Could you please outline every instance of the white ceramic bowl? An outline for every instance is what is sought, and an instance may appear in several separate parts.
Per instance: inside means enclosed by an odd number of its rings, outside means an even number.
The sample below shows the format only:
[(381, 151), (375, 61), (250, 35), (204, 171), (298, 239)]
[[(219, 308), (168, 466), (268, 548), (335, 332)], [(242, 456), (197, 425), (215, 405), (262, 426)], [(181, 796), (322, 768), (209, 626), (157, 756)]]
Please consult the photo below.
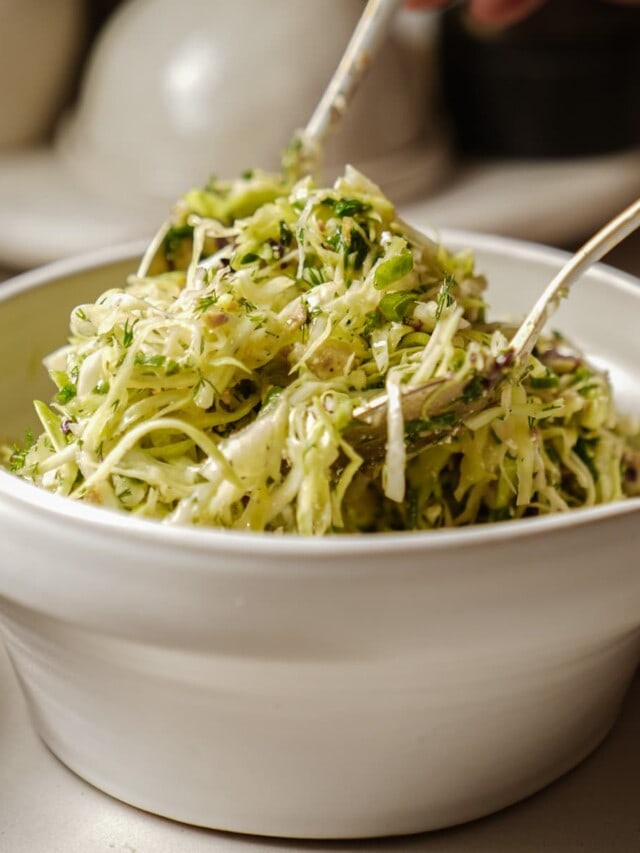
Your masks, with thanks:
[[(639, 499), (551, 517), (453, 531), (318, 539), (173, 528), (57, 498), (0, 472), (0, 615), (4, 636), (38, 732), (56, 755), (84, 778), (126, 802), (181, 821), (244, 832), (301, 837), (349, 837), (405, 833), (445, 826), (483, 815), (534, 792), (576, 764), (600, 742), (611, 726), (638, 661), (640, 645)], [(0, 286), (0, 420), (3, 432), (18, 434), (29, 418), (29, 400), (50, 394), (38, 361), (64, 337), (70, 307), (117, 282), (133, 266), (131, 246), (89, 259), (61, 263)], [(634, 280), (601, 266), (578, 286), (556, 322), (611, 370), (624, 406), (639, 408), (640, 288)], [(500, 313), (520, 313), (560, 264), (561, 253), (497, 238), (445, 234), (448, 245), (471, 245), (491, 280), (490, 298)]]

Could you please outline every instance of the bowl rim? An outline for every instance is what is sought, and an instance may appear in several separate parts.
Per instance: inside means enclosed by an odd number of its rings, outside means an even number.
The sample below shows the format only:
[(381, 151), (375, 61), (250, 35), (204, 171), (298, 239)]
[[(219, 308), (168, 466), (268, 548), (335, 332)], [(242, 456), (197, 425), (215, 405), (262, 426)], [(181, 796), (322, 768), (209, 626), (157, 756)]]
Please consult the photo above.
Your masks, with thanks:
[[(385, 553), (443, 550), (453, 547), (474, 547), (583, 526), (617, 516), (640, 512), (640, 497), (566, 512), (461, 528), (448, 528), (426, 531), (403, 531), (384, 533), (360, 533), (319, 536), (171, 525), (152, 519), (137, 518), (55, 495), (0, 469), (0, 501), (16, 502), (53, 520), (89, 529), (93, 526), (100, 531), (128, 539), (152, 540), (154, 544), (196, 551), (208, 549), (239, 555), (255, 549), (274, 557), (345, 555), (365, 554), (373, 548)], [(16, 276), (0, 285), (0, 304), (33, 289), (54, 285), (57, 279), (140, 257), (146, 248), (148, 241), (134, 241), (63, 259)], [(441, 228), (436, 231), (439, 240), (456, 248), (505, 254), (512, 260), (543, 262), (558, 267), (571, 253), (538, 243), (470, 230)], [(630, 294), (640, 301), (640, 279), (599, 262), (586, 275), (597, 275), (606, 285)]]

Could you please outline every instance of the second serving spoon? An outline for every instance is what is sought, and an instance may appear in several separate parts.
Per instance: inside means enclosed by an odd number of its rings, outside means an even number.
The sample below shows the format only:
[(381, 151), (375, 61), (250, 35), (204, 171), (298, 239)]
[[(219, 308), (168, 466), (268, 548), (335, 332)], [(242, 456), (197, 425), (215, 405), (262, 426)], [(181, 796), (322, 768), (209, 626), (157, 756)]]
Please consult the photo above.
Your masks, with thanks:
[[(522, 371), (546, 323), (570, 288), (585, 272), (636, 229), (640, 226), (640, 198), (609, 222), (584, 244), (563, 266), (546, 288), (515, 332), (505, 350), (494, 359), (488, 361), (482, 369), (457, 381), (455, 375), (445, 375), (421, 384), (400, 386), (400, 404), (405, 421), (422, 421), (426, 427), (419, 431), (412, 431), (408, 455), (415, 455), (427, 446), (447, 439), (455, 434), (464, 424), (465, 419), (489, 406), (506, 380)], [(387, 393), (383, 391), (353, 411), (354, 422), (344, 433), (344, 438), (362, 455), (371, 462), (384, 458), (386, 446), (388, 402)], [(469, 401), (466, 392), (471, 382), (477, 386), (479, 379), (484, 392), (476, 399)], [(451, 420), (452, 426), (442, 428), (442, 423)]]

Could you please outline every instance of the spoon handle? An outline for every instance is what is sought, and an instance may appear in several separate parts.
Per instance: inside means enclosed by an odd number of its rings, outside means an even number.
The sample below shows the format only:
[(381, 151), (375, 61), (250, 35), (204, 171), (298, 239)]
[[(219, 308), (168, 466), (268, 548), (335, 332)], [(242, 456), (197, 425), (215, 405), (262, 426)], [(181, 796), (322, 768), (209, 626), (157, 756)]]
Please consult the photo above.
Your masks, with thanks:
[(304, 131), (305, 142), (312, 148), (320, 149), (334, 125), (340, 122), (357, 87), (369, 68), (376, 53), (388, 32), (391, 19), (402, 4), (403, 0), (369, 0), (351, 37), (344, 54), (331, 80), (308, 122)]
[(637, 199), (586, 242), (562, 268), (545, 289), (517, 330), (508, 347), (513, 351), (514, 361), (519, 362), (530, 354), (546, 322), (558, 307), (560, 300), (568, 294), (568, 290), (583, 273), (640, 226), (640, 199)]

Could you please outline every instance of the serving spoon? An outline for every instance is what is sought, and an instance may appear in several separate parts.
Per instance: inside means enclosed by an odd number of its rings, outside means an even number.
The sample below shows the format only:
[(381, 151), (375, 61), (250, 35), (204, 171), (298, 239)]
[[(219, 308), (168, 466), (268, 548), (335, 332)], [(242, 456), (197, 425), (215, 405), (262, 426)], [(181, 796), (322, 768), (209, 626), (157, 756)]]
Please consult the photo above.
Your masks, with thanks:
[(333, 75), (305, 127), (294, 135), (290, 149), (293, 153), (293, 159), (290, 165), (297, 176), (316, 174), (320, 171), (323, 151), (327, 138), (342, 120), (355, 93), (371, 65), (376, 54), (388, 34), (391, 21), (404, 0), (368, 0), (348, 43), (344, 53)]
[[(429, 445), (445, 440), (453, 435), (464, 426), (465, 419), (488, 407), (506, 380), (521, 373), (547, 321), (557, 308), (561, 299), (567, 296), (572, 285), (594, 264), (640, 226), (640, 199), (638, 199), (593, 235), (563, 266), (547, 286), (512, 336), (505, 350), (494, 359), (490, 359), (479, 371), (458, 380), (451, 374), (436, 378), (425, 383), (401, 386), (399, 402), (405, 421), (423, 422), (424, 429), (413, 431), (407, 449), (409, 455), (415, 455)], [(353, 413), (354, 423), (345, 430), (343, 437), (369, 461), (382, 460), (386, 449), (388, 397), (385, 391), (355, 409)], [(470, 400), (467, 392), (480, 385), (482, 392), (476, 399)], [(453, 424), (443, 428), (444, 422)]]

